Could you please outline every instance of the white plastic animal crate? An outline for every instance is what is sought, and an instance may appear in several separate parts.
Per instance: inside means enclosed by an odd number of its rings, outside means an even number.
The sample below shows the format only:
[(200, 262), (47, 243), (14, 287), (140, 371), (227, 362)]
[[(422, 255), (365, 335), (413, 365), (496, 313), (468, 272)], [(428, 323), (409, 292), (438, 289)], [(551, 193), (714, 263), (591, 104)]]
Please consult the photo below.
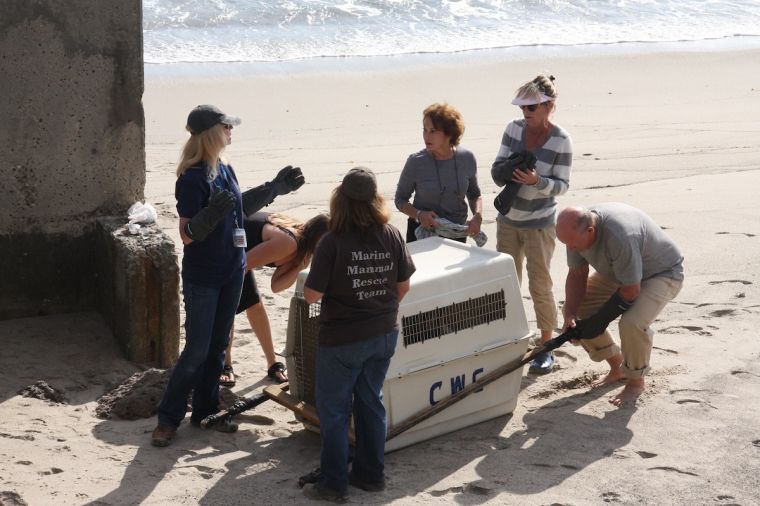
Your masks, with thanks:
[[(383, 388), (389, 428), (462, 389), (482, 375), (523, 356), (526, 351), (530, 335), (512, 257), (507, 255), (440, 238), (429, 238), (408, 244), (417, 269), (411, 280), (411, 288), (399, 308), (399, 340)], [(387, 452), (499, 416), (511, 413), (516, 406), (522, 371), (518, 370), (498, 380), (387, 442)], [(308, 305), (302, 298), (303, 287), (308, 271), (302, 271), (298, 278), (288, 326), (288, 342), (286, 348), (291, 394), (309, 404), (315, 405), (313, 388), (315, 355), (317, 347), (319, 304)]]

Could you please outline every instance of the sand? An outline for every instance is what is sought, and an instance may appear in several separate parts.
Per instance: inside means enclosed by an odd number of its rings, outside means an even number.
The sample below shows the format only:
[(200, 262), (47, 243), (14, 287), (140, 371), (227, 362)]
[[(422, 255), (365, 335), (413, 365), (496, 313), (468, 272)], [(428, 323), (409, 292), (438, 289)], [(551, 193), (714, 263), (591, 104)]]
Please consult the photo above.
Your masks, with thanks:
[[(760, 321), (760, 217), (755, 198), (760, 184), (760, 71), (760, 50), (703, 53), (693, 52), (503, 61), (498, 58), (423, 59), (413, 65), (346, 71), (219, 75), (210, 68), (207, 77), (151, 77), (145, 84), (147, 170), (146, 199), (159, 210), (159, 227), (177, 240), (173, 192), (175, 162), (186, 135), (182, 128), (187, 112), (198, 103), (213, 103), (244, 120), (226, 153), (244, 186), (259, 185), (287, 163), (302, 166), (308, 182), (299, 192), (279, 198), (269, 209), (305, 218), (326, 209), (329, 192), (351, 166), (362, 164), (376, 171), (383, 194), (390, 199), (407, 154), (421, 149), (421, 110), (433, 101), (447, 101), (461, 109), (468, 127), (462, 143), (478, 156), (485, 206), (485, 232), (492, 238), (486, 248), (495, 248), (494, 187), (488, 172), (506, 123), (519, 113), (509, 102), (514, 88), (543, 69), (553, 72), (561, 95), (554, 120), (571, 133), (576, 149), (570, 191), (560, 199), (560, 206), (620, 200), (643, 209), (667, 230), (686, 254), (684, 290), (655, 323), (654, 348), (647, 391), (634, 406), (616, 408), (607, 401), (621, 386), (591, 390), (588, 384), (606, 368), (590, 361), (580, 349), (567, 344), (558, 352), (561, 369), (544, 377), (524, 376), (516, 412), (387, 455), (388, 490), (377, 495), (350, 489), (351, 502), (413, 504), (760, 504), (760, 348), (755, 337)], [(232, 436), (181, 425), (175, 444), (161, 450), (148, 444), (156, 419), (102, 420), (95, 416), (97, 398), (141, 368), (123, 359), (102, 320), (95, 313), (0, 321), (4, 350), (0, 359), (0, 504), (276, 504), (305, 502), (296, 480), (318, 464), (319, 439), (294, 420), (292, 412), (269, 401), (239, 418), (241, 431)], [(266, 385), (264, 357), (244, 318), (240, 316), (233, 361), (239, 376), (235, 393), (248, 396)], [(275, 295), (264, 289), (278, 351), (284, 344), (290, 291)], [(63, 404), (21, 396), (17, 392), (41, 379), (66, 397)], [(557, 301), (564, 300), (564, 247), (559, 243), (552, 267)], [(522, 292), (530, 325), (536, 325), (526, 286)], [(268, 287), (267, 270), (257, 273), (260, 286)], [(403, 228), (405, 217), (394, 212), (393, 222)]]

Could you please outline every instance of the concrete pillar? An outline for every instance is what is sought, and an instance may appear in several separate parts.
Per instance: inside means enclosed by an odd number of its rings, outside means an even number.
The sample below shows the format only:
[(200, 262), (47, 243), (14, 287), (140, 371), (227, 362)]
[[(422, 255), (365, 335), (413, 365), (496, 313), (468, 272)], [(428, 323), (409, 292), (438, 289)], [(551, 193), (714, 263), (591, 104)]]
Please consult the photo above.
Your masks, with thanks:
[[(145, 178), (142, 33), (142, 0), (4, 0), (0, 17), (0, 178), (3, 190), (0, 206), (0, 319), (101, 308), (103, 278), (95, 267), (104, 254), (97, 218), (117, 216), (126, 222), (125, 210), (143, 197)], [(150, 253), (131, 250), (138, 258), (150, 257)], [(135, 308), (123, 308), (127, 314), (134, 314)], [(130, 304), (145, 303), (134, 297)]]

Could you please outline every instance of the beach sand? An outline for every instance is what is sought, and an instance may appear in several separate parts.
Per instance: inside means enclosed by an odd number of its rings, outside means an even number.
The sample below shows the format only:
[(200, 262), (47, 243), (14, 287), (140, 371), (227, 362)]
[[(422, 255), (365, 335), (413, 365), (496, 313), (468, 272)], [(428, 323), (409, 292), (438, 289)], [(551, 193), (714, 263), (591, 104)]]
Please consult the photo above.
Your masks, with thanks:
[[(620, 386), (590, 390), (590, 379), (607, 370), (569, 343), (558, 351), (560, 370), (543, 377), (525, 376), (515, 412), (387, 455), (388, 489), (376, 495), (350, 488), (350, 502), (413, 504), (760, 504), (760, 349), (756, 334), (760, 324), (760, 220), (756, 196), (760, 181), (760, 50), (704, 53), (688, 52), (512, 61), (427, 58), (418, 65), (343, 72), (150, 78), (145, 91), (147, 170), (146, 199), (159, 210), (159, 226), (178, 242), (174, 196), (174, 168), (185, 134), (183, 127), (187, 112), (198, 103), (213, 103), (242, 120), (226, 153), (244, 187), (261, 184), (287, 163), (302, 166), (308, 182), (301, 190), (276, 200), (268, 209), (306, 218), (326, 210), (330, 191), (352, 165), (365, 165), (377, 172), (381, 191), (391, 201), (405, 157), (421, 148), (421, 111), (433, 101), (447, 101), (462, 110), (467, 128), (462, 142), (479, 160), (488, 248), (495, 248), (495, 212), (491, 203), (498, 190), (488, 174), (506, 123), (519, 113), (509, 102), (516, 87), (545, 69), (554, 74), (560, 95), (554, 120), (572, 134), (575, 152), (570, 191), (559, 199), (560, 206), (623, 201), (647, 211), (685, 251), (685, 287), (654, 324), (656, 332), (647, 391), (633, 407), (616, 408), (606, 401)], [(153, 448), (148, 440), (156, 418), (127, 421), (95, 418), (96, 399), (140, 368), (122, 359), (104, 323), (93, 313), (0, 321), (4, 350), (0, 359), (0, 504), (130, 504), (281, 504), (306, 502), (296, 480), (319, 464), (319, 438), (294, 420), (292, 412), (270, 401), (239, 417), (240, 431), (234, 436), (196, 429), (184, 422), (170, 448)], [(239, 395), (250, 395), (266, 385), (264, 356), (242, 315), (233, 355)], [(268, 271), (257, 272), (279, 351), (284, 346), (290, 291), (271, 295)], [(15, 392), (41, 379), (67, 394), (63, 405), (24, 397)], [(558, 242), (552, 267), (557, 301), (564, 300), (565, 250)], [(522, 289), (528, 321), (536, 325), (526, 286)], [(405, 217), (394, 211), (393, 224), (405, 228)]]

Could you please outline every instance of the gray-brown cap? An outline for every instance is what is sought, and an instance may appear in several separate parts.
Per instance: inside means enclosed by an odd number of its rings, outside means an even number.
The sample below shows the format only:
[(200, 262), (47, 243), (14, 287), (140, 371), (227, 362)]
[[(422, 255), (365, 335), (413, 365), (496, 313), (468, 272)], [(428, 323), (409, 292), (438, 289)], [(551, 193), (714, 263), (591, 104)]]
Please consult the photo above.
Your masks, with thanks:
[(369, 202), (373, 200), (376, 194), (377, 188), (376, 178), (372, 171), (365, 167), (359, 166), (351, 169), (344, 177), (341, 184), (341, 192), (348, 197), (358, 201)]

